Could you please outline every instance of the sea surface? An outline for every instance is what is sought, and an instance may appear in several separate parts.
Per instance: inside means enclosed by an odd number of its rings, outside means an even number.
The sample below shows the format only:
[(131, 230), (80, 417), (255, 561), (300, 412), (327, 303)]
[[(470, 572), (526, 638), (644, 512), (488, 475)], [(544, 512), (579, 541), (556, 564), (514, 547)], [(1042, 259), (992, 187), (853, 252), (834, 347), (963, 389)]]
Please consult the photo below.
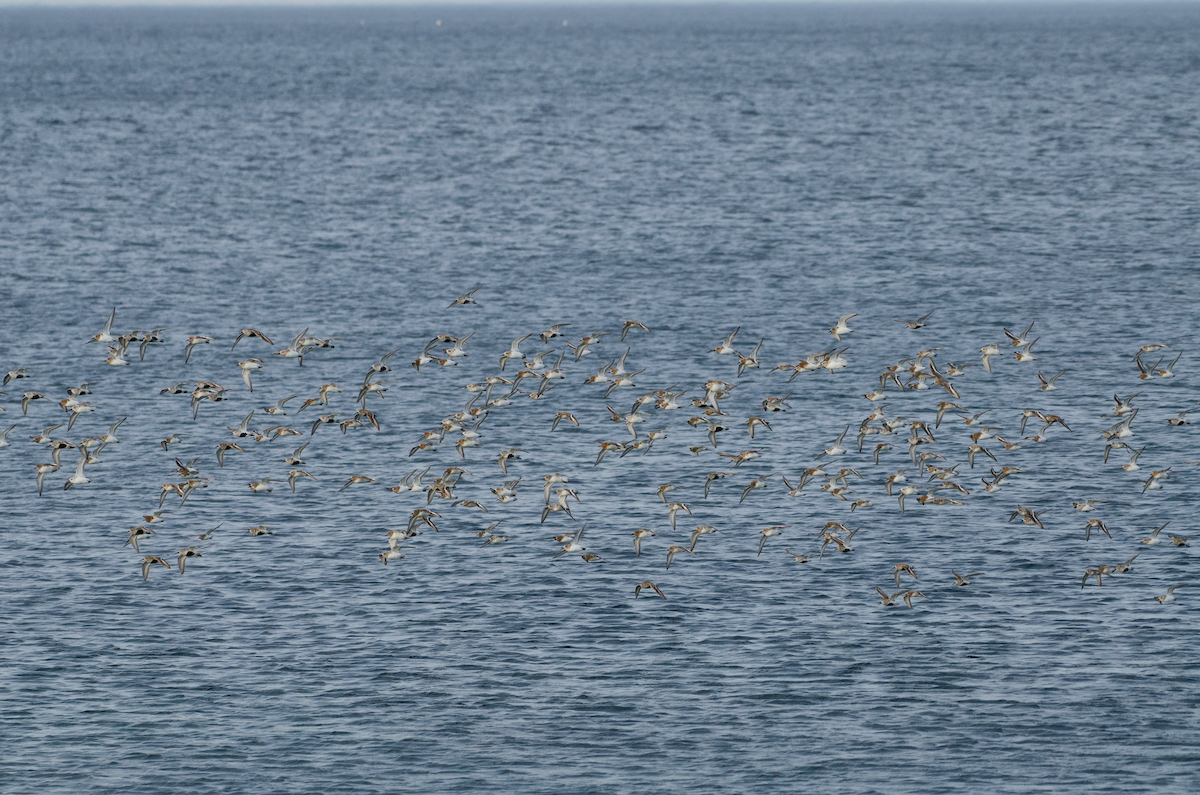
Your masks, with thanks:
[[(0, 10), (0, 370), (30, 369), (2, 389), (0, 429), (16, 424), (0, 454), (0, 791), (7, 793), (798, 792), (1186, 793), (1200, 791), (1200, 579), (1197, 572), (1200, 424), (1171, 427), (1166, 419), (1200, 404), (1200, 5), (1085, 4), (153, 10)], [(1019, 442), (1022, 409), (1061, 415), (1069, 426), (967, 466), (968, 427), (955, 409), (933, 428), (942, 390), (886, 390), (885, 415), (925, 421), (968, 495), (938, 508), (885, 495), (884, 477), (902, 467), (920, 485), (902, 430), (853, 444), (884, 366), (937, 347), (936, 362), (975, 363), (990, 342), (1002, 355), (953, 379), (961, 407)], [(408, 451), (464, 403), (515, 338), (567, 322), (563, 338), (524, 341), (521, 352), (565, 351), (565, 378), (539, 401), (519, 394), (487, 414), (478, 448)], [(50, 455), (28, 437), (67, 418), (55, 403), (84, 381), (96, 409), (50, 435), (77, 443), (128, 417), (80, 487), (62, 489), (80, 455), (69, 448), (39, 499), (32, 467)], [(467, 468), (454, 494), (489, 511), (431, 501), (440, 517), (386, 566), (378, 556), (425, 495), (384, 491), (414, 469)], [(667, 430), (649, 451), (595, 461), (600, 442), (633, 440), (604, 406), (625, 414), (636, 396), (675, 385), (687, 391), (677, 412), (652, 409), (636, 431)], [(211, 478), (133, 551), (126, 533), (155, 507), (179, 455)], [(370, 400), (381, 430), (310, 426), (324, 412), (350, 417), (366, 368), (395, 348), (386, 397)], [(740, 468), (713, 453), (694, 405), (709, 378), (731, 383), (718, 452), (762, 451)], [(808, 484), (798, 498), (785, 491), (847, 425), (846, 454), (822, 459), (831, 471), (850, 466), (848, 501)], [(1125, 472), (1129, 449), (1102, 460), (1114, 397), (1134, 394), (1141, 471)], [(114, 334), (164, 327), (166, 342), (111, 368), (96, 335), (115, 306)], [(253, 408), (252, 429), (283, 423), (305, 437), (242, 445), (218, 468), (215, 449)], [(472, 334), (458, 367), (408, 366), (436, 334)], [(543, 476), (563, 472), (581, 500), (540, 525)], [(846, 346), (847, 369), (789, 376), (771, 367)], [(247, 482), (288, 476), (282, 458), (305, 439), (307, 480), (254, 495)], [(160, 389), (204, 379), (226, 386), (228, 400), (199, 407)], [(913, 608), (880, 605), (898, 562), (915, 567)], [(761, 366), (738, 377), (736, 356), (709, 352), (736, 326), (742, 354), (762, 338)], [(628, 348), (636, 388), (584, 383)], [(305, 330), (334, 343), (298, 362), (271, 355)], [(819, 552), (824, 524), (858, 527), (850, 553)], [(1134, 353), (1152, 343), (1145, 366), (1183, 354), (1170, 377), (1139, 380)], [(1017, 363), (1002, 328), (1018, 334), (1033, 320), (1036, 362)], [(718, 528), (665, 570), (666, 550), (704, 523)], [(1130, 571), (1079, 586), (1085, 570), (1140, 554)], [(551, 539), (585, 523), (589, 563)], [(999, 465), (1023, 468), (996, 494), (985, 493), (980, 478)], [(657, 486), (692, 509), (672, 532)], [(577, 363), (565, 346), (591, 332), (607, 334)], [(1019, 504), (1043, 511), (1041, 528), (1006, 521)], [(341, 385), (328, 404), (296, 411), (327, 382)], [(476, 533), (499, 519), (508, 542), (484, 546)], [(763, 414), (761, 400), (791, 392), (789, 412)], [(840, 345), (826, 330), (850, 312), (853, 331)], [(511, 504), (491, 494), (507, 478), (522, 478)], [(236, 363), (263, 359), (250, 393)], [(275, 344), (249, 339), (229, 348), (240, 328), (261, 329)], [(1163, 488), (1142, 492), (1149, 471), (1170, 467)], [(504, 476), (495, 459), (508, 446), (523, 450)], [(757, 555), (762, 527), (790, 525)], [(751, 478), (769, 474), (768, 488), (738, 499)], [(732, 471), (704, 499), (704, 473)], [(1113, 537), (1083, 531), (1088, 516), (1101, 517)], [(183, 362), (188, 335), (214, 337)], [(201, 546), (181, 576), (176, 549)], [(170, 562), (141, 578), (146, 553)], [(631, 532), (656, 530), (635, 557)], [(478, 284), (477, 305), (447, 305)], [(1136, 542), (1166, 521), (1160, 545)], [(1107, 499), (1086, 517), (1070, 503)], [(262, 410), (292, 394), (283, 418)], [(983, 576), (956, 588), (950, 570)], [(618, 339), (627, 319), (650, 327)], [(748, 416), (772, 425), (748, 438)], [(354, 473), (378, 479), (338, 491)], [(557, 410), (579, 419), (550, 431)], [(50, 397), (19, 409), (27, 389)], [(633, 586), (650, 578), (666, 601)], [(933, 311), (921, 330), (899, 324)], [(1152, 600), (1180, 582), (1173, 604)], [(1062, 369), (1055, 392), (1037, 386)]]

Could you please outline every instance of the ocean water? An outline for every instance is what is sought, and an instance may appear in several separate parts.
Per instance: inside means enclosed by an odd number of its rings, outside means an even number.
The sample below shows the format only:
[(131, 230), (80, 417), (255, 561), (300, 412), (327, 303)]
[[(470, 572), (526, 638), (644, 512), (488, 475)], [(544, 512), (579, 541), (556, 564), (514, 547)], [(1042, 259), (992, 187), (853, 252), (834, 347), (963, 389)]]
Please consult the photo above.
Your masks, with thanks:
[[(1194, 4), (1049, 6), (810, 6), (0, 11), (0, 370), (30, 368), (0, 396), (0, 429), (16, 424), (0, 457), (0, 788), (4, 793), (111, 792), (1194, 792), (1200, 789), (1200, 664), (1195, 547), (1138, 544), (1158, 524), (1183, 537), (1196, 531), (1198, 428), (1165, 421), (1199, 403), (1200, 11)], [(963, 506), (897, 505), (883, 479), (910, 463), (903, 428), (875, 465), (872, 435), (829, 467), (849, 467), (855, 509), (811, 483), (794, 499), (785, 491), (847, 425), (851, 442), (884, 367), (933, 347), (939, 362), (975, 363), (985, 344), (1001, 343), (1002, 355), (953, 379), (962, 407), (1019, 441), (1022, 409), (1062, 415), (1069, 426), (967, 466), (968, 427), (952, 410), (928, 447), (959, 467)], [(467, 403), (465, 385), (495, 374), (511, 340), (562, 322), (567, 336), (521, 349), (561, 351), (587, 333), (607, 334), (544, 398), (492, 408), (464, 460), (452, 443), (408, 456), (422, 434)], [(28, 437), (66, 417), (53, 403), (87, 380), (96, 410), (50, 435), (77, 443), (128, 417), (80, 488), (61, 488), (79, 455), (69, 448), (39, 499), (32, 467), (50, 455)], [(489, 512), (432, 500), (440, 517), (385, 567), (378, 554), (425, 496), (384, 491), (412, 469), (466, 467), (455, 493)], [(168, 560), (145, 580), (125, 534), (154, 507), (178, 456), (214, 480), (169, 513), (140, 549)], [(652, 410), (637, 431), (667, 430), (649, 451), (594, 462), (601, 441), (632, 440), (604, 405), (626, 413), (635, 396), (674, 385), (687, 390), (681, 411)], [(387, 397), (370, 401), (381, 429), (308, 428), (321, 412), (350, 416), (367, 367), (395, 348)], [(116, 306), (115, 332), (165, 327), (166, 341), (126, 368), (105, 365), (103, 345), (85, 345)], [(731, 383), (718, 452), (762, 451), (740, 468), (716, 456), (690, 418), (709, 378)], [(1102, 460), (1113, 396), (1134, 394), (1141, 472), (1124, 472), (1127, 449)], [(788, 376), (771, 368), (838, 345), (826, 329), (851, 312), (846, 370)], [(252, 429), (283, 422), (306, 437), (245, 444), (217, 467), (215, 448), (252, 408)], [(890, 387), (885, 414), (932, 422), (945, 392)], [(408, 367), (435, 334), (472, 334), (459, 367)], [(288, 473), (280, 459), (305, 439), (308, 480), (255, 495), (246, 483)], [(563, 472), (581, 502), (540, 524), (543, 476)], [(1170, 344), (1164, 364), (1182, 352), (1173, 377), (1139, 380), (1133, 354), (1144, 344)], [(229, 399), (189, 412), (189, 397), (158, 394), (169, 384), (218, 381)], [(337, 341), (299, 364), (269, 355), (305, 329)], [(583, 382), (626, 349), (637, 386), (614, 390)], [(902, 561), (919, 575), (913, 609), (879, 604)], [(736, 326), (742, 353), (762, 338), (761, 366), (738, 377), (735, 357), (709, 352)], [(824, 523), (860, 528), (850, 553), (818, 552)], [(1017, 363), (1003, 333), (1034, 322), (1036, 362)], [(703, 523), (719, 528), (665, 570), (666, 550)], [(1079, 587), (1085, 569), (1140, 554), (1130, 571)], [(1110, 533), (1084, 540), (1083, 498), (1094, 498)], [(1022, 468), (999, 493), (985, 494), (979, 478), (1000, 464)], [(551, 540), (584, 524), (590, 564)], [(672, 532), (657, 486), (692, 509)], [(1042, 529), (1006, 521), (1018, 504), (1045, 511)], [(250, 355), (265, 360), (250, 394), (236, 364)], [(326, 407), (295, 411), (325, 383), (341, 385)], [(508, 542), (483, 547), (476, 532), (501, 519)], [(502, 505), (488, 489), (519, 476), (518, 500)], [(791, 392), (791, 410), (764, 416), (759, 401)], [(193, 544), (204, 551), (180, 576), (174, 551)], [(1139, 478), (1169, 466), (1163, 489), (1144, 492)], [(634, 584), (648, 578), (668, 597), (634, 598)], [(503, 475), (495, 459), (508, 446), (524, 450)], [(738, 500), (750, 479), (770, 473), (769, 487)], [(1037, 375), (1063, 371), (1056, 391), (1039, 391)], [(556, 411), (572, 411), (582, 426), (549, 427)], [(749, 439), (745, 420), (761, 414), (772, 426)], [(245, 327), (273, 339), (228, 346)], [(186, 336), (212, 335), (184, 364)], [(757, 554), (761, 528), (789, 524)], [(478, 284), (478, 306), (446, 306)], [(732, 471), (704, 499), (704, 474)], [(984, 574), (958, 589), (949, 570)], [(291, 394), (286, 418), (262, 410)], [(631, 532), (655, 529), (635, 557)], [(651, 327), (618, 341), (625, 320)], [(51, 397), (19, 410), (26, 389)], [(339, 490), (354, 473), (381, 481)], [(925, 329), (898, 324), (933, 311)], [(1152, 600), (1179, 582), (1175, 603)]]

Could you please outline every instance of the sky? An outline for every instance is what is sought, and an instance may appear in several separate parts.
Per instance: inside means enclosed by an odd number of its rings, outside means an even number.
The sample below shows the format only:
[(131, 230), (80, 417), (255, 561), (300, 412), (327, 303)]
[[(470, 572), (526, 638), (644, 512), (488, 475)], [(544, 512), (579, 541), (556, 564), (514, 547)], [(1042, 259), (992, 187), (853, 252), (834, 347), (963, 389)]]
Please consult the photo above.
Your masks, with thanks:
[[(438, 8), (448, 6), (534, 6), (557, 7), (693, 5), (713, 4), (742, 5), (763, 4), (864, 4), (875, 3), (898, 4), (1006, 4), (1021, 5), (1102, 4), (1155, 3), (1161, 0), (438, 0), (434, 2), (427, 0), (0, 0), (0, 8), (59, 7), (118, 7), (141, 6), (164, 7), (229, 7), (282, 6), (325, 7), (381, 7), (394, 6)], [(1200, 0), (1167, 0), (1184, 4), (1192, 4)]]

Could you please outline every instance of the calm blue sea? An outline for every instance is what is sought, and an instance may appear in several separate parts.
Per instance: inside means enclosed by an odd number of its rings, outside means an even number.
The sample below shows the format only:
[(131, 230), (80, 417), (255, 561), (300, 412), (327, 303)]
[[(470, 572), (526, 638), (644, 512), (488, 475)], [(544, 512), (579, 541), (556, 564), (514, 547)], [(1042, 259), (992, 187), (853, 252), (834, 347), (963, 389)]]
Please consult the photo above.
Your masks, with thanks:
[[(0, 791), (7, 793), (314, 793), (441, 792), (1185, 793), (1200, 791), (1198, 427), (1166, 422), (1200, 403), (1200, 6), (1084, 4), (154, 10), (0, 10), (0, 371), (29, 368), (0, 398), (0, 430), (15, 424), (0, 455)], [(962, 409), (1018, 442), (1023, 409), (1061, 415), (1069, 426), (967, 465), (970, 428), (952, 411), (933, 429), (941, 389), (886, 392), (884, 415), (928, 422), (946, 466), (957, 465), (963, 506), (899, 505), (883, 481), (900, 467), (923, 486), (906, 448), (907, 430), (853, 444), (884, 366), (937, 347), (936, 362), (975, 363), (990, 342), (1002, 355), (953, 379)], [(524, 341), (522, 353), (568, 352), (557, 389), (492, 409), (463, 459), (454, 441), (409, 456), (410, 449), (471, 396), (461, 387), (495, 374), (511, 340), (567, 322), (563, 338)], [(128, 417), (78, 488), (62, 489), (80, 454), (68, 448), (39, 499), (33, 469), (51, 454), (29, 438), (67, 417), (55, 403), (87, 381), (95, 410), (48, 435), (77, 444)], [(385, 491), (413, 469), (466, 467), (454, 497), (480, 501), (489, 512), (433, 499), (438, 517), (387, 566), (378, 557), (425, 495)], [(686, 388), (680, 411), (646, 408), (637, 433), (666, 429), (649, 451), (594, 462), (601, 442), (633, 440), (604, 406), (624, 414), (641, 393)], [(122, 543), (173, 481), (176, 454), (213, 481), (170, 509), (137, 553)], [(382, 428), (310, 427), (319, 414), (353, 415), (366, 368), (395, 348), (386, 398), (370, 400)], [(849, 501), (809, 484), (797, 498), (785, 491), (847, 425)], [(165, 341), (126, 368), (105, 365), (105, 345), (85, 345), (116, 306), (114, 334), (163, 327)], [(731, 383), (718, 452), (761, 451), (740, 468), (713, 452), (693, 404), (710, 378)], [(1114, 396), (1135, 394), (1140, 471), (1123, 471), (1130, 449), (1102, 459)], [(846, 370), (797, 377), (770, 368), (838, 346), (826, 329), (851, 312)], [(218, 468), (215, 449), (253, 408), (249, 428), (293, 427), (304, 436), (243, 445)], [(408, 366), (435, 335), (473, 335), (457, 367)], [(544, 475), (564, 473), (581, 500), (540, 524)], [(229, 389), (192, 419), (188, 395), (159, 395), (165, 386), (207, 380)], [(637, 386), (614, 390), (583, 382), (626, 349)], [(916, 569), (914, 608), (881, 606), (898, 562)], [(736, 327), (742, 354), (762, 338), (761, 367), (738, 377), (736, 357), (708, 352)], [(282, 458), (305, 441), (306, 480), (252, 494), (249, 482), (288, 476)], [(304, 330), (334, 343), (297, 362), (271, 355)], [(1003, 333), (1034, 322), (1036, 362), (1017, 363)], [(819, 552), (824, 524), (858, 528), (851, 553)], [(1085, 570), (1140, 554), (1130, 571), (1079, 587)], [(1133, 354), (1148, 343), (1172, 346), (1142, 358), (1175, 374), (1140, 381)], [(665, 570), (667, 549), (704, 524), (718, 528)], [(999, 493), (985, 493), (980, 478), (999, 465), (1022, 468)], [(583, 524), (590, 563), (553, 541)], [(657, 486), (691, 509), (672, 532)], [(1045, 511), (1042, 529), (1006, 520), (1018, 505)], [(499, 519), (508, 542), (484, 546), (476, 533)], [(500, 503), (489, 489), (520, 477), (516, 502)], [(578, 363), (564, 344), (606, 333)], [(763, 414), (761, 400), (791, 392), (789, 412)], [(229, 345), (241, 328), (258, 328), (273, 340)], [(1149, 471), (1171, 467), (1162, 489), (1141, 491)], [(237, 364), (262, 358), (251, 394)], [(143, 582), (139, 560), (149, 553), (167, 560)], [(757, 555), (760, 529), (789, 525)], [(749, 480), (769, 474), (768, 487), (738, 501)], [(509, 446), (523, 450), (502, 474), (495, 458)], [(183, 362), (187, 336), (214, 337)], [(329, 404), (296, 411), (332, 382)], [(704, 499), (705, 473), (732, 471)], [(668, 599), (633, 597), (650, 578)], [(175, 550), (201, 547), (181, 576)], [(478, 305), (446, 306), (476, 284)], [(1084, 530), (1087, 517), (1102, 518), (1112, 537)], [(656, 530), (635, 557), (632, 531)], [(1071, 501), (1107, 499), (1085, 517)], [(1165, 521), (1161, 545), (1137, 543)], [(956, 588), (950, 570), (983, 576)], [(618, 339), (628, 319), (651, 328)], [(263, 411), (292, 394), (285, 417)], [(356, 473), (379, 480), (338, 491)], [(748, 438), (750, 415), (772, 425)], [(898, 324), (932, 311), (925, 329)], [(556, 411), (579, 419), (550, 431)], [(1177, 602), (1153, 601), (1178, 582)], [(1055, 392), (1037, 386), (1062, 369)], [(20, 408), (26, 390), (49, 397)]]

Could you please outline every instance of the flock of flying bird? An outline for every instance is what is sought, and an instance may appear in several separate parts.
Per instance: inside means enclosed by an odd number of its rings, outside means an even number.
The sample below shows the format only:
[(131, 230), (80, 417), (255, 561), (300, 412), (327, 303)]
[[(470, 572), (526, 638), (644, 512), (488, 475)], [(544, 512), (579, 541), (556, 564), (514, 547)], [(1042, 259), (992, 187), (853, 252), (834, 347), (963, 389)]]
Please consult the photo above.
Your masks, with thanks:
[[(881, 455), (898, 456), (906, 445), (905, 464), (882, 479), (882, 491), (905, 513), (908, 499), (922, 506), (958, 506), (977, 488), (962, 468), (989, 467), (981, 482), (985, 493), (996, 493), (1026, 470), (1000, 463), (997, 456), (1071, 430), (1066, 419), (1048, 410), (1023, 409), (1017, 437), (992, 423), (992, 409), (973, 413), (963, 406), (954, 379), (977, 365), (992, 374), (992, 360), (1003, 356), (1004, 342), (982, 346), (978, 365), (938, 362), (939, 347), (926, 347), (882, 370), (876, 387), (863, 396), (872, 408), (855, 429), (848, 424), (808, 467), (790, 477), (772, 472), (755, 476), (742, 487), (738, 504), (780, 484), (790, 498), (819, 489), (853, 514), (876, 504), (854, 490), (867, 480), (857, 468), (836, 463), (848, 459), (881, 467)], [(469, 476), (470, 451), (480, 446), (486, 419), (523, 399), (553, 401), (560, 382), (579, 378), (571, 366), (602, 349), (609, 333), (591, 333), (567, 342), (568, 322), (517, 337), (500, 355), (495, 373), (465, 386), (466, 405), (423, 433), (407, 453), (412, 458), (437, 456), (452, 446), (457, 459), (449, 466), (413, 468), (389, 492), (425, 496), (403, 527), (386, 531), (387, 548), (378, 554), (384, 565), (401, 560), (424, 531), (436, 531), (445, 511), (490, 513), (487, 503), (455, 493)], [(638, 394), (628, 411), (612, 407), (622, 392), (634, 388), (645, 369), (629, 370), (630, 346), (581, 381), (602, 392), (609, 419), (629, 438), (601, 442), (591, 469), (633, 454), (645, 455), (666, 439), (668, 428), (641, 433), (638, 426), (682, 408), (693, 414), (686, 422), (704, 442), (687, 447), (690, 455), (716, 457), (722, 462), (697, 485), (707, 500), (714, 485), (761, 456), (760, 449), (731, 450), (720, 445), (741, 427), (751, 443), (790, 409), (794, 391), (762, 398), (754, 415), (736, 419), (721, 408), (739, 384), (715, 378), (681, 389), (678, 384)], [(369, 366), (355, 390), (354, 411), (327, 411), (345, 390), (336, 383), (316, 384), (314, 397), (287, 396), (249, 412), (214, 452), (218, 471), (231, 454), (245, 454), (247, 442), (265, 443), (288, 437), (305, 437), (283, 461), (287, 477), (264, 477), (247, 484), (251, 493), (265, 493), (284, 483), (294, 493), (301, 481), (318, 479), (304, 469), (304, 453), (323, 424), (343, 433), (382, 426), (371, 404), (387, 396), (396, 348)], [(86, 468), (100, 465), (101, 452), (116, 441), (125, 417), (112, 423), (104, 433), (70, 441), (54, 433), (97, 411), (90, 382), (70, 389), (57, 402), (66, 419), (30, 434), (31, 443), (48, 448), (50, 461), (35, 466), (37, 495), (43, 496), (47, 477), (63, 467), (62, 453), (72, 449), (79, 455), (64, 490), (91, 485)], [(201, 476), (200, 458), (174, 459), (176, 479), (161, 485), (157, 505), (129, 530), (125, 543), (135, 554), (169, 520), (165, 500), (177, 497), (176, 512), (215, 478)], [(839, 345), (769, 369), (783, 389), (801, 375), (847, 369), (849, 347), (841, 345), (856, 314), (848, 314), (828, 330)], [(114, 335), (115, 308), (100, 332), (87, 341), (108, 346), (107, 364), (119, 368), (144, 360), (150, 347), (167, 344), (163, 328)], [(1137, 394), (1114, 398), (1114, 424), (1102, 434), (1104, 463), (1117, 450), (1129, 455), (1124, 471), (1143, 472), (1138, 462), (1145, 448), (1134, 445)], [(539, 525), (556, 516), (575, 522), (572, 502), (579, 506), (578, 473), (543, 475)], [(425, 345), (411, 364), (420, 379), (423, 368), (457, 366), (467, 355), (472, 335), (438, 334)], [(671, 497), (686, 484), (664, 483), (654, 489), (666, 515), (662, 528), (639, 528), (632, 533), (632, 551), (640, 559), (644, 544), (669, 529), (677, 535), (680, 515), (692, 515), (692, 506)], [(178, 382), (159, 391), (162, 396), (189, 395), (191, 420), (198, 423), (203, 404), (231, 400), (230, 390), (212, 380)], [(1142, 382), (1173, 378), (1181, 353), (1167, 364), (1168, 344), (1144, 344), (1131, 358)], [(883, 606), (912, 605), (927, 594), (901, 583), (920, 579), (915, 565), (901, 560), (888, 573), (898, 591), (875, 587)], [(716, 365), (723, 356), (736, 360), (737, 379), (760, 367), (761, 340), (747, 348), (738, 345), (739, 327), (708, 352)], [(924, 420), (885, 414), (890, 395), (929, 389), (943, 391)], [(846, 520), (827, 522), (810, 535), (820, 540), (816, 556), (852, 553), (855, 533)], [(509, 467), (525, 450), (511, 446), (500, 451), (495, 462), (505, 479), (489, 492), (501, 505), (517, 501), (524, 477), (509, 477)], [(576, 555), (589, 564), (605, 560), (588, 546), (585, 523), (553, 537), (557, 558)], [(310, 336), (307, 329), (271, 355), (303, 365), (305, 357), (330, 348), (340, 339)], [(665, 549), (666, 570), (681, 556), (696, 557), (700, 540), (720, 531), (714, 524), (699, 524)], [(1113, 535), (1099, 513), (1106, 501), (1088, 497), (1071, 503), (1082, 515), (1084, 538)], [(1003, 330), (1016, 363), (1036, 362), (1033, 322), (1021, 334)], [(1138, 553), (1123, 562), (1086, 566), (1081, 586), (1129, 573)], [(247, 392), (254, 393), (253, 375), (267, 366), (263, 359), (250, 357), (236, 363)], [(1008, 519), (1041, 529), (1044, 510), (1018, 504)], [(950, 416), (970, 431), (962, 446), (947, 444), (940, 426)], [(1162, 489), (1173, 473), (1170, 466), (1140, 476), (1141, 493)], [(792, 526), (775, 523), (756, 532), (757, 555)], [(514, 536), (499, 531), (502, 519), (475, 533), (484, 546), (503, 544)], [(21, 415), (56, 399), (31, 388), (20, 396)], [(247, 327), (233, 337), (231, 351), (244, 341), (275, 347), (266, 333)], [(187, 336), (181, 361), (187, 366), (199, 347), (218, 342), (214, 336)], [(175, 552), (175, 567), (182, 575), (189, 559), (203, 556), (203, 547), (191, 543)], [(582, 426), (573, 411), (557, 410), (547, 432)], [(146, 554), (139, 561), (144, 581), (156, 565), (171, 569), (170, 555)], [(20, 367), (5, 374), (3, 384), (37, 383), (34, 368)], [(378, 484), (377, 477), (349, 473), (339, 491)], [(618, 339), (653, 333), (639, 321), (625, 321)], [(648, 578), (633, 586), (635, 599), (645, 591), (667, 598), (660, 586)], [(1047, 376), (1037, 371), (1040, 392), (1052, 393), (1064, 371)], [(968, 587), (981, 573), (949, 571), (955, 586)], [(932, 313), (904, 323), (906, 334), (925, 328)], [(475, 305), (476, 288), (452, 301), (450, 308)], [(1153, 598), (1161, 604), (1175, 601), (1180, 582)], [(172, 433), (159, 442), (166, 456), (184, 435)], [(1137, 541), (1158, 546), (1164, 524)], [(1189, 425), (1187, 409), (1166, 420), (1173, 427)], [(783, 548), (792, 561), (802, 564), (814, 557)], [(249, 536), (274, 535), (264, 524), (246, 529)], [(1188, 546), (1187, 536), (1166, 534), (1171, 546)], [(272, 424), (256, 429), (250, 426), (260, 410)], [(0, 448), (9, 446), (14, 423), (0, 434)], [(525, 350), (536, 337), (547, 350)], [(223, 523), (198, 537), (208, 541)], [(312, 408), (302, 426), (298, 415)], [(1025, 436), (1031, 420), (1038, 431)]]

